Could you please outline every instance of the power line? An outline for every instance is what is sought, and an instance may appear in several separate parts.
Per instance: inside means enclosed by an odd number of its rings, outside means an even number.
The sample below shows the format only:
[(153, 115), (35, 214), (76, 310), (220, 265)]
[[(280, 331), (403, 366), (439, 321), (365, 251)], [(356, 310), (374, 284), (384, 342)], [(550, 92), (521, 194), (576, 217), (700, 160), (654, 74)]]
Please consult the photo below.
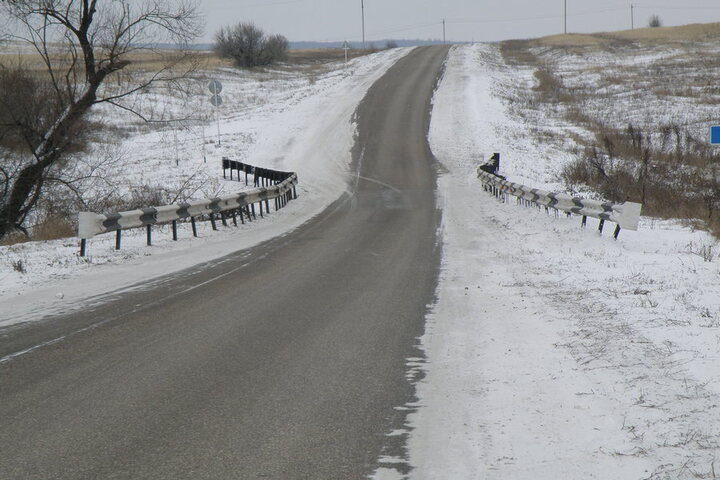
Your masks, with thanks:
[[(514, 22), (523, 21), (545, 20), (550, 19), (563, 18), (565, 15), (554, 15), (515, 17), (508, 17), (492, 19), (474, 20), (448, 20), (448, 23), (457, 24), (473, 24), (496, 23)], [(595, 9), (566, 15), (569, 17), (575, 17), (593, 15), (600, 13), (606, 13), (620, 11), (626, 11), (626, 7), (620, 8)]]
[(680, 7), (676, 6), (649, 5), (636, 4), (634, 6), (637, 8), (649, 9), (668, 10), (720, 10), (720, 7), (716, 6), (684, 6)]
[(258, 3), (245, 5), (238, 5), (239, 8), (248, 8), (263, 7), (281, 5), (296, 3), (301, 3), (307, 0), (281, 0), (279, 1), (262, 3)]
[(371, 32), (376, 36), (379, 35), (384, 35), (392, 33), (395, 33), (412, 30), (417, 30), (433, 26), (437, 26), (443, 24), (443, 22), (432, 22), (432, 23), (413, 25), (402, 27), (398, 27), (397, 29), (382, 31)]

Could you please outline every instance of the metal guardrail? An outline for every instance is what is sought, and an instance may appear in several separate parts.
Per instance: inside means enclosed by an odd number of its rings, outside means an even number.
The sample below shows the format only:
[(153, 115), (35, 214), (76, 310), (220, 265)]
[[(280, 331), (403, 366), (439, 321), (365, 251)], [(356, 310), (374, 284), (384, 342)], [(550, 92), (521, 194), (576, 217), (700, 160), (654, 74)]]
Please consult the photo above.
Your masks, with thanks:
[(121, 248), (121, 232), (128, 229), (145, 227), (147, 231), (147, 246), (152, 245), (152, 225), (172, 224), (173, 240), (177, 241), (177, 222), (189, 219), (192, 225), (193, 235), (197, 237), (196, 219), (208, 217), (214, 230), (217, 230), (216, 218), (218, 214), (224, 226), (230, 217), (236, 226), (238, 216), (243, 224), (256, 218), (256, 204), (259, 208), (259, 214), (270, 213), (270, 200), (274, 200), (276, 212), (290, 201), (297, 198), (296, 186), (299, 180), (295, 173), (263, 169), (223, 158), (224, 172), (226, 166), (240, 167), (253, 176), (254, 185), (264, 185), (249, 191), (221, 197), (108, 214), (99, 214), (88, 212), (79, 212), (78, 236), (81, 240), (80, 256), (85, 256), (87, 251), (87, 241), (97, 235), (116, 231), (116, 250)]
[(482, 182), (486, 190), (498, 197), (504, 197), (510, 195), (517, 197), (518, 202), (536, 206), (541, 206), (570, 214), (582, 215), (582, 226), (586, 225), (587, 217), (600, 219), (599, 230), (602, 233), (606, 220), (617, 224), (613, 237), (617, 239), (621, 229), (637, 231), (642, 207), (640, 203), (628, 202), (619, 204), (592, 200), (531, 188), (521, 184), (510, 182), (498, 174), (499, 166), (499, 154), (495, 153), (489, 163), (480, 166), (477, 171), (478, 177)]

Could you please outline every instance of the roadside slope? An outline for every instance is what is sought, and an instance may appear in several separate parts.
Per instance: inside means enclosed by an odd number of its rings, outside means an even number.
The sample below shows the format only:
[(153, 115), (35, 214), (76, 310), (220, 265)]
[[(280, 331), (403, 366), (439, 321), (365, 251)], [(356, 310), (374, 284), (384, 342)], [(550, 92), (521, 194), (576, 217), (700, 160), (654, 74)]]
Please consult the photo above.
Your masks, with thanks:
[[(444, 78), (435, 96), (430, 135), (431, 148), (448, 173), (438, 179), (439, 201), (443, 211), (443, 255), (437, 305), (432, 308), (422, 345), (427, 355), (426, 375), (418, 387), (418, 412), (410, 416), (410, 478), (424, 480), (440, 478), (537, 479), (575, 478), (670, 479), (713, 478), (720, 440), (716, 426), (720, 399), (717, 366), (720, 361), (720, 284), (716, 241), (707, 233), (694, 230), (644, 217), (639, 232), (622, 231), (618, 240), (597, 233), (597, 220), (589, 219), (587, 229), (580, 228), (580, 217), (550, 216), (539, 210), (501, 202), (481, 190), (475, 167), (494, 152), (502, 152), (501, 172), (514, 181), (543, 186), (553, 181), (552, 172), (563, 157), (555, 153), (557, 145), (535, 140), (528, 134), (535, 125), (518, 113), (505, 88), (517, 81), (516, 73), (503, 62), (496, 45), (469, 45), (452, 48)], [(552, 116), (540, 117), (552, 125)]]

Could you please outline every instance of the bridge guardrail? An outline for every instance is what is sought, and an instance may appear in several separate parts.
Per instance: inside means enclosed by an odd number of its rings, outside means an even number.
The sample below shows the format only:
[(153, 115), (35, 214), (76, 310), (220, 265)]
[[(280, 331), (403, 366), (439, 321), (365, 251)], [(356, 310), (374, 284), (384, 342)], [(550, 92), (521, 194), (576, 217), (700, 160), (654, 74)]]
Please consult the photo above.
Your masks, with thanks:
[(614, 238), (618, 237), (621, 229), (637, 231), (642, 205), (634, 202), (617, 203), (603, 202), (550, 192), (507, 181), (505, 177), (498, 174), (499, 166), (499, 154), (494, 154), (490, 162), (478, 167), (477, 174), (485, 189), (497, 197), (503, 197), (508, 194), (517, 197), (518, 201), (531, 205), (542, 206), (565, 212), (569, 215), (574, 214), (583, 216), (581, 226), (586, 226), (587, 217), (600, 219), (599, 230), (602, 234), (605, 221), (610, 221), (617, 224), (614, 234)]
[(116, 232), (116, 250), (121, 248), (121, 232), (128, 229), (145, 227), (147, 231), (147, 245), (152, 245), (152, 233), (151, 229), (152, 225), (172, 224), (173, 240), (177, 240), (177, 222), (190, 219), (192, 225), (193, 235), (197, 237), (196, 219), (206, 217), (210, 219), (213, 229), (217, 230), (216, 215), (220, 216), (223, 225), (227, 225), (228, 214), (236, 226), (238, 216), (242, 223), (256, 219), (256, 205), (258, 205), (260, 216), (263, 216), (263, 203), (266, 213), (270, 213), (270, 200), (275, 201), (275, 210), (282, 208), (290, 201), (297, 198), (296, 186), (298, 182), (297, 174), (256, 167), (223, 158), (224, 171), (226, 165), (241, 166), (249, 173), (253, 175), (254, 185), (264, 185), (245, 192), (215, 198), (198, 200), (168, 205), (107, 214), (100, 214), (89, 212), (80, 212), (78, 219), (78, 236), (81, 240), (80, 255), (85, 257), (87, 249), (87, 240), (103, 233)]

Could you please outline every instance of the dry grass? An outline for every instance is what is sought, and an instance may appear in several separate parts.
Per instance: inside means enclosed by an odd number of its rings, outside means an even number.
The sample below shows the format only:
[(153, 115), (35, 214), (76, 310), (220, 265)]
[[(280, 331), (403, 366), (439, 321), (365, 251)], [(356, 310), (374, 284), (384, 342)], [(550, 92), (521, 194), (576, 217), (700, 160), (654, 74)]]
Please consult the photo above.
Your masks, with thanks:
[[(232, 68), (235, 64), (230, 60), (221, 58), (211, 51), (189, 51), (148, 49), (132, 51), (126, 57), (130, 64), (124, 69), (124, 73), (153, 72), (169, 67), (169, 72), (173, 73), (198, 70), (212, 71), (222, 68)], [(277, 68), (283, 70), (297, 70), (303, 72), (323, 72), (326, 65), (345, 60), (345, 50), (328, 48), (329, 49), (311, 49), (289, 50), (287, 61), (267, 68)], [(41, 58), (38, 54), (13, 52), (11, 47), (4, 51), (0, 50), (0, 65), (12, 66), (21, 65), (24, 69), (46, 75), (46, 67)], [(61, 70), (70, 66), (70, 59), (59, 55), (53, 59), (57, 69)], [(367, 55), (374, 52), (373, 50), (352, 49), (348, 51), (348, 60)]]
[(64, 218), (56, 216), (48, 218), (43, 222), (33, 228), (32, 239), (38, 241), (46, 241), (75, 236), (76, 232), (73, 224), (68, 220)]
[(720, 39), (720, 23), (709, 23), (707, 24), (696, 24), (672, 27), (644, 28), (614, 32), (607, 32), (591, 34), (578, 34), (552, 35), (529, 41), (533, 46), (556, 47), (604, 47), (615, 44), (626, 44), (632, 42), (642, 43), (655, 42), (684, 42), (710, 41)]
[[(298, 65), (308, 64), (329, 63), (341, 61), (345, 59), (345, 50), (338, 48), (336, 49), (329, 48), (325, 49), (309, 49), (289, 50), (287, 63)], [(356, 49), (352, 49), (348, 51), (348, 59), (352, 59), (364, 56), (373, 53), (369, 50)]]
[[(687, 42), (697, 38), (720, 40), (720, 24), (706, 25), (624, 32), (618, 34), (566, 35), (501, 43), (501, 52), (508, 64), (533, 71), (535, 83), (531, 96), (523, 92), (516, 97), (525, 103), (525, 108), (539, 115), (557, 114), (567, 124), (579, 126), (595, 135), (591, 141), (576, 136), (579, 150), (576, 160), (567, 165), (561, 174), (561, 179), (571, 191), (587, 186), (612, 201), (636, 201), (644, 204), (644, 213), (651, 216), (684, 219), (696, 226), (702, 226), (720, 237), (720, 152), (708, 145), (692, 124), (646, 122), (642, 126), (626, 123), (624, 128), (614, 127), (613, 116), (619, 112), (610, 106), (625, 103), (627, 97), (653, 98), (668, 105), (673, 112), (675, 102), (706, 107), (720, 103), (720, 93), (714, 78), (720, 65), (720, 59), (700, 54), (701, 47), (689, 46)], [(572, 88), (565, 84), (566, 73), (561, 59), (572, 59), (596, 52), (602, 52), (601, 58), (612, 59), (614, 54), (631, 58), (639, 51), (658, 51), (657, 45), (645, 49), (632, 42), (648, 40), (666, 45), (663, 39), (675, 43), (672, 48), (687, 54), (671, 54), (637, 67), (608, 68), (601, 64), (574, 66), (571, 74)]]

